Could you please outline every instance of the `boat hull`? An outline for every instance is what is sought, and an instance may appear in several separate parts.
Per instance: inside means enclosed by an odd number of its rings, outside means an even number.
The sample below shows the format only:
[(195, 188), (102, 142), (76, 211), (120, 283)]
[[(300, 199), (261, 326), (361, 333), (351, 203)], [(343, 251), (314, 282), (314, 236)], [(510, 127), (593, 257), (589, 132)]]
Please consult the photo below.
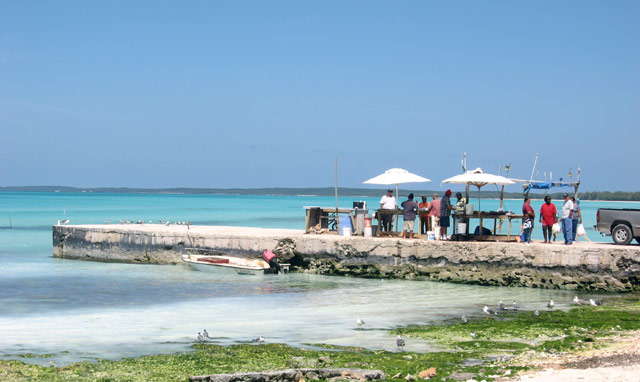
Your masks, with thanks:
[(199, 271), (220, 273), (229, 274), (235, 274), (259, 276), (264, 275), (265, 271), (269, 269), (269, 265), (265, 261), (230, 257), (226, 256), (212, 256), (190, 255), (182, 255), (182, 260), (189, 264), (192, 268)]

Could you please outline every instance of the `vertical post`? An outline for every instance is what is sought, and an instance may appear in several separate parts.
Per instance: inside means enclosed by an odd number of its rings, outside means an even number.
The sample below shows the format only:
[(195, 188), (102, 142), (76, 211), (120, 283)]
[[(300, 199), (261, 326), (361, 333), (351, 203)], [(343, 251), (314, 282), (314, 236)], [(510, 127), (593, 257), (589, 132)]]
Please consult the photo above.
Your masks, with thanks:
[[(503, 202), (504, 192), (504, 185), (501, 186), (500, 199), (500, 211), (504, 210), (503, 209), (504, 201)], [(509, 163), (506, 167), (506, 176), (508, 179), (508, 176), (510, 168), (510, 161)], [(499, 229), (499, 233), (501, 236), (501, 232), (503, 221), (504, 220), (500, 219)], [(494, 235), (495, 233), (495, 227), (494, 229)]]
[(338, 157), (335, 157), (335, 210), (336, 226), (338, 231), (338, 235), (340, 235), (340, 232), (341, 228), (339, 225), (339, 221), (340, 221), (339, 217), (338, 208)]
[(338, 210), (338, 159), (336, 156), (335, 161), (335, 196), (336, 214)]

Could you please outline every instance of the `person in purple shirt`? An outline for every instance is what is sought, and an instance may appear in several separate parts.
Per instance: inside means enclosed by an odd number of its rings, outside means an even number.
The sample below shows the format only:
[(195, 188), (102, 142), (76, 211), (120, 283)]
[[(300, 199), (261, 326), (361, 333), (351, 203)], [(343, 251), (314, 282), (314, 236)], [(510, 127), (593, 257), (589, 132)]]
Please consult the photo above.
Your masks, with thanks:
[(533, 224), (535, 216), (535, 213), (533, 209), (530, 204), (530, 198), (525, 196), (524, 203), (522, 208), (523, 216), (523, 227), (524, 233), (523, 242), (531, 244), (531, 235), (533, 228)]
[[(408, 196), (408, 200), (402, 202), (401, 206), (403, 209), (403, 221), (404, 219), (403, 228), (403, 238), (416, 238), (413, 234), (414, 230), (414, 225), (416, 216), (418, 209), (418, 205), (413, 199), (415, 194), (411, 193)], [(406, 235), (408, 231), (408, 236)]]

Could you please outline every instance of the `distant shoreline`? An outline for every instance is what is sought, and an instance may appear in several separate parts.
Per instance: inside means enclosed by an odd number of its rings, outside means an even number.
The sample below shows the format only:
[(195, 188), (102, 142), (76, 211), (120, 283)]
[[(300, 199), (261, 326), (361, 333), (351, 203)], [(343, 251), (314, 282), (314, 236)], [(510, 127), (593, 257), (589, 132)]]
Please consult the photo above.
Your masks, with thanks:
[[(213, 195), (250, 195), (281, 196), (318, 197), (331, 197), (335, 195), (334, 187), (296, 188), (213, 188), (139, 188), (117, 187), (86, 188), (63, 186), (5, 186), (0, 188), (0, 192), (45, 192), (76, 193), (109, 193), (132, 194), (163, 194), (174, 195), (187, 194), (200, 195), (204, 194)], [(631, 192), (623, 191), (585, 191), (579, 193), (579, 197), (583, 200), (606, 202), (610, 201), (633, 202), (640, 202), (640, 191)], [(372, 197), (380, 197), (382, 192), (389, 187), (382, 185), (375, 188), (358, 188), (338, 187), (338, 196), (355, 198)], [(420, 190), (405, 188), (401, 188), (400, 197), (404, 197), (409, 193), (413, 193), (418, 196), (425, 195), (442, 194), (443, 190)], [(572, 190), (562, 189), (562, 191), (551, 193), (531, 193), (530, 197), (535, 200), (541, 200), (548, 194), (554, 199), (561, 199), (564, 192), (572, 194)], [(501, 194), (497, 191), (481, 191), (479, 197), (489, 199), (499, 199)], [(523, 197), (523, 192), (504, 192), (504, 200), (510, 199), (517, 200)], [(469, 193), (470, 198), (475, 198), (479, 193), (475, 190)], [(459, 189), (463, 187), (459, 185), (451, 189)]]

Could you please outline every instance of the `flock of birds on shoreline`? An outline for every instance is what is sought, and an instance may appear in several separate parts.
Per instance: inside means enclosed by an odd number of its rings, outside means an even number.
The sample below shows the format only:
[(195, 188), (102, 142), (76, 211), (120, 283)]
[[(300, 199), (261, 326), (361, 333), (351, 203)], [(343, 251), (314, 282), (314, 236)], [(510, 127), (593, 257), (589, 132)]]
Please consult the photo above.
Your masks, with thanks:
[[(104, 220), (104, 224), (118, 224), (122, 225), (133, 224), (153, 224), (153, 220), (148, 220), (148, 222), (144, 220), (138, 219), (140, 220), (126, 219), (120, 219), (118, 222), (114, 223), (110, 220)], [(170, 220), (159, 220), (155, 223), (167, 226), (172, 225), (185, 225), (189, 226), (192, 225), (192, 221), (175, 221), (171, 222)], [(69, 223), (70, 221), (68, 218), (63, 220), (57, 220), (57, 225), (64, 225)]]
[[(493, 309), (485, 305), (482, 310), (487, 316), (488, 319), (491, 315), (499, 315), (498, 311), (518, 311), (519, 307), (517, 301), (513, 301), (511, 308), (507, 307), (501, 299), (498, 304), (498, 310)], [(579, 306), (591, 305), (596, 307), (602, 305), (601, 301), (591, 298), (588, 300), (579, 299), (576, 295), (572, 301)], [(205, 342), (210, 339), (212, 339), (205, 328), (202, 332), (198, 332), (197, 337), (197, 342)], [(405, 339), (399, 334), (396, 339), (396, 345), (398, 350), (403, 350), (406, 344)], [(356, 322), (357, 328), (361, 329), (366, 323), (360, 316), (356, 316)], [(252, 339), (251, 342), (259, 344), (264, 343), (265, 340), (263, 336)], [(555, 303), (552, 298), (546, 305), (547, 309), (551, 310), (555, 307)], [(460, 317), (463, 324), (467, 324), (469, 321), (465, 314)], [(471, 331), (470, 334), (471, 338), (477, 339), (478, 335), (475, 331)], [(534, 313), (536, 317), (540, 317), (540, 310), (535, 308)]]
[[(148, 222), (144, 220), (138, 219), (140, 220), (127, 219), (125, 220), (121, 219), (116, 223), (112, 223), (112, 220), (105, 220), (103, 224), (119, 224), (123, 225), (130, 224), (154, 224), (152, 220), (148, 220)], [(192, 221), (175, 221), (171, 222), (170, 220), (158, 220), (155, 224), (161, 224), (166, 226), (173, 225), (188, 225), (186, 226), (192, 225)]]

